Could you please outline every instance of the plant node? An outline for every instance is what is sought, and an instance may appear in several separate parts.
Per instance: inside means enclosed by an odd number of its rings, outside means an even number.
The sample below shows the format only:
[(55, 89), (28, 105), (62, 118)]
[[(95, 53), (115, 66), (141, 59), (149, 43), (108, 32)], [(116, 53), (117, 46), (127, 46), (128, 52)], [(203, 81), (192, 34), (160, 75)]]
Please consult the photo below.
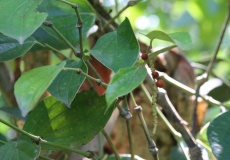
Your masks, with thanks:
[(102, 83), (102, 80), (101, 79), (97, 79), (97, 84), (99, 87)]
[(43, 22), (43, 25), (50, 27), (51, 27), (53, 26), (53, 22), (51, 21), (47, 21)]
[(142, 107), (140, 106), (135, 106), (134, 110), (138, 111), (138, 112), (142, 111)]
[(77, 9), (78, 7), (78, 5), (77, 4), (73, 4), (72, 7), (73, 9)]
[(82, 72), (81, 68), (80, 70), (79, 68), (76, 72), (79, 74), (83, 73)]
[(132, 0), (130, 1), (129, 1), (127, 5), (130, 7), (131, 6), (133, 6), (137, 4), (137, 1), (133, 0)]
[(42, 139), (40, 139), (42, 138), (38, 136), (36, 140), (33, 142), (38, 145), (39, 145)]

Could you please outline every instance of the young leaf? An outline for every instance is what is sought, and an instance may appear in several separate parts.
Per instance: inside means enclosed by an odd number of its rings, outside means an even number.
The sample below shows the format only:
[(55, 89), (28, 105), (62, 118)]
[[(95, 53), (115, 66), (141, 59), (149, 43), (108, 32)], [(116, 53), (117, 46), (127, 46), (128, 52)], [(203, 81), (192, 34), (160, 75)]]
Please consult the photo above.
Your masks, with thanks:
[(6, 61), (22, 56), (24, 54), (34, 45), (36, 41), (31, 37), (27, 38), (23, 44), (20, 44), (15, 40), (9, 37), (2, 35), (0, 35), (0, 62)]
[(19, 141), (12, 142), (8, 142), (4, 145), (0, 147), (0, 159), (3, 160), (32, 160), (37, 159), (40, 153), (40, 149), (41, 149), (40, 145), (35, 145), (37, 144), (33, 143), (27, 141), (21, 140), (17, 140)]
[(64, 68), (65, 62), (63, 62), (56, 66), (45, 66), (31, 70), (22, 75), (15, 84), (15, 94), (18, 104), (23, 116), (27, 116), (25, 115), (35, 106), (39, 99), (52, 82), (63, 68)]
[(115, 31), (108, 33), (100, 38), (95, 45), (90, 51), (91, 54), (99, 61), (104, 65), (113, 71), (116, 72), (121, 68), (131, 67), (136, 61), (138, 57), (139, 50), (139, 46), (136, 39), (130, 24), (129, 20), (126, 18), (121, 24), (116, 31)]
[(178, 32), (170, 34), (168, 34), (164, 32), (157, 30), (151, 32), (146, 35), (148, 38), (152, 40), (157, 39), (165, 41), (171, 42), (175, 44), (180, 48), (184, 50), (186, 50), (190, 49), (191, 45), (191, 39), (190, 35), (186, 32)]
[(147, 76), (147, 72), (145, 68), (146, 67), (133, 67), (129, 68), (124, 68), (119, 70), (112, 78), (109, 84), (108, 85), (106, 92), (106, 101), (108, 106), (110, 106), (116, 98), (127, 94), (137, 87), (146, 77)]
[[(28, 115), (23, 129), (28, 132), (39, 136), (48, 141), (63, 145), (77, 148), (89, 142), (105, 125), (113, 112), (112, 106), (111, 109), (105, 113), (105, 111), (107, 108), (106, 102), (104, 96), (98, 96), (97, 92), (89, 91), (84, 91), (77, 94), (74, 100), (71, 105), (71, 108), (66, 107), (62, 102), (58, 101), (53, 97), (48, 97), (43, 101), (32, 111)], [(53, 147), (49, 146), (42, 145), (42, 149), (58, 149)], [(26, 139), (26, 136), (22, 136), (21, 139)]]
[(229, 159), (230, 155), (229, 149), (230, 143), (230, 125), (229, 127), (230, 119), (230, 111), (224, 113), (213, 120), (210, 124), (207, 131), (207, 134), (210, 145), (212, 149), (213, 154), (215, 155), (218, 160), (225, 160)]
[[(79, 33), (77, 29), (76, 28), (77, 22), (76, 13), (72, 7), (68, 5), (61, 2), (50, 0), (43, 0), (43, 1), (40, 6), (39, 4), (38, 11), (48, 13), (47, 21), (52, 21), (55, 26), (64, 36), (72, 45), (76, 46), (79, 42)], [(37, 40), (42, 43), (46, 43), (57, 49), (64, 49), (69, 47), (51, 28), (45, 26), (41, 26), (32, 36)], [(83, 39), (84, 37), (85, 39), (88, 31), (93, 25), (95, 21), (95, 12), (93, 8), (89, 3), (87, 0), (71, 0), (71, 2), (73, 2), (77, 4), (80, 15), (83, 21), (82, 32)], [(33, 50), (37, 50), (41, 48), (41, 47), (37, 45), (33, 47)]]
[(172, 38), (174, 42), (177, 46), (183, 50), (189, 50), (191, 48), (192, 42), (190, 35), (186, 32), (175, 32), (177, 33), (173, 33), (169, 34), (170, 38)]
[(46, 13), (40, 13), (36, 12), (36, 9), (41, 2), (41, 0), (34, 1), (30, 1), (18, 0), (17, 1), (13, 0), (1, 0), (0, 3), (0, 8), (1, 12), (0, 17), (0, 32), (7, 36), (11, 37), (15, 39), (21, 44), (23, 43), (25, 39), (31, 35), (44, 21), (46, 19), (47, 15)]
[[(68, 70), (70, 71), (61, 71), (59, 74), (52, 83), (48, 89), (48, 90), (51, 94), (53, 96), (65, 104), (69, 107), (73, 100), (75, 96), (85, 79), (85, 76), (76, 73), (76, 71)], [(77, 61), (71, 60), (67, 60), (66, 63), (65, 67), (72, 68), (80, 68), (85, 72), (87, 73), (87, 66), (81, 61), (75, 62)]]

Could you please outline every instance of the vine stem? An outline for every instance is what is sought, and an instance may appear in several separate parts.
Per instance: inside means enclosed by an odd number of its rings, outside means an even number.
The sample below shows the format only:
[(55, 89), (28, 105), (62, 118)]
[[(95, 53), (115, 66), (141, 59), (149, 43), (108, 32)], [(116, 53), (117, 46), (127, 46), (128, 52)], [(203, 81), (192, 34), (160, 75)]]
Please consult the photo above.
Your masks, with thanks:
[(101, 85), (105, 87), (109, 86), (105, 83), (100, 80), (102, 79), (97, 79), (91, 76), (84, 72), (79, 68), (63, 68), (63, 70), (71, 70), (75, 71), (79, 74), (81, 74), (85, 76), (87, 78), (96, 82), (97, 82), (98, 85)]
[(92, 152), (88, 152), (80, 150), (75, 149), (60, 145), (61, 144), (58, 144), (46, 141), (47, 140), (44, 140), (38, 136), (31, 134), (7, 122), (1, 118), (0, 117), (0, 122), (12, 128), (22, 134), (32, 139), (36, 142), (40, 144), (44, 144), (49, 145), (55, 147), (61, 148), (61, 149), (77, 153), (78, 154), (82, 155), (86, 157), (90, 158), (94, 157), (94, 153)]
[(209, 78), (212, 71), (213, 66), (215, 62), (221, 45), (225, 34), (226, 32), (227, 27), (229, 23), (230, 17), (230, 1), (228, 0), (228, 12), (224, 23), (221, 32), (221, 36), (220, 34), (219, 40), (215, 49), (214, 54), (212, 58), (209, 63), (205, 73), (199, 77), (199, 84), (197, 86), (195, 94), (195, 100), (193, 113), (192, 118), (192, 133), (195, 137), (197, 130), (197, 112), (198, 100), (200, 89), (203, 84), (208, 81)]
[(76, 5), (71, 7), (74, 8), (75, 11), (77, 16), (78, 22), (77, 23), (77, 27), (79, 32), (79, 36), (80, 50), (80, 57), (84, 56), (83, 47), (83, 42), (82, 29), (83, 23), (82, 19), (78, 10), (78, 6), (79, 5), (75, 4)]
[(113, 151), (116, 158), (116, 160), (120, 160), (119, 154), (114, 144), (113, 144), (111, 139), (104, 129), (101, 130), (103, 131), (101, 131), (104, 136), (108, 142)]
[(68, 59), (65, 55), (58, 50), (51, 46), (47, 44), (48, 43), (43, 44), (37, 41), (36, 40), (36, 44), (37, 44), (45, 48), (47, 47), (48, 48), (54, 51), (54, 53), (60, 60), (64, 60)]
[[(158, 71), (159, 75), (159, 77), (171, 84), (176, 87), (186, 92), (187, 93), (189, 93), (191, 95), (195, 95), (196, 91), (193, 89), (177, 81), (169, 76), (165, 73)], [(213, 105), (223, 106), (222, 105), (222, 103), (218, 101), (207, 95), (199, 95), (200, 97), (208, 102)], [(149, 78), (146, 80), (150, 79), (152, 81), (149, 75)]]
[[(181, 134), (174, 129), (174, 128), (167, 119), (164, 115), (157, 106), (156, 109), (159, 116), (165, 123), (171, 132), (174, 136), (177, 141), (183, 140), (182, 139), (182, 138)], [(148, 99), (150, 103), (152, 103), (152, 99), (148, 91), (147, 92), (147, 88), (143, 85), (145, 84), (141, 84), (140, 87), (145, 94)]]
[(117, 18), (128, 8), (137, 4), (139, 1), (129, 1), (126, 6), (122, 8), (118, 13), (117, 11), (117, 14), (107, 22), (103, 28), (105, 29), (106, 28), (112, 23), (114, 22), (116, 18)]
[(49, 27), (54, 30), (61, 39), (71, 48), (75, 55), (77, 55), (77, 51), (73, 45), (65, 38), (59, 30), (55, 27), (51, 21), (46, 21), (42, 24), (44, 25), (48, 27)]
[(223, 40), (224, 36), (226, 32), (227, 27), (230, 19), (230, 1), (228, 1), (228, 13), (225, 21), (223, 25), (220, 37), (218, 43), (214, 52), (214, 54), (210, 62), (209, 63), (209, 64), (206, 71), (207, 75), (207, 79), (208, 78), (212, 70), (212, 68), (216, 59), (218, 53)]
[(121, 115), (125, 120), (127, 129), (129, 144), (131, 156), (131, 160), (135, 160), (134, 158), (134, 154), (133, 141), (132, 134), (131, 123), (130, 119), (132, 118), (132, 114), (130, 113), (130, 109), (129, 104), (127, 98), (127, 96), (125, 96), (124, 103), (124, 108), (121, 108), (119, 105), (118, 108), (119, 110)]
[(142, 107), (137, 105), (133, 95), (131, 91), (130, 96), (131, 94), (131, 98), (134, 104), (135, 108), (134, 108), (138, 116), (144, 131), (148, 144), (150, 153), (151, 153), (154, 159), (155, 160), (159, 160), (158, 153), (158, 149), (155, 143), (151, 137), (145, 121), (142, 111)]

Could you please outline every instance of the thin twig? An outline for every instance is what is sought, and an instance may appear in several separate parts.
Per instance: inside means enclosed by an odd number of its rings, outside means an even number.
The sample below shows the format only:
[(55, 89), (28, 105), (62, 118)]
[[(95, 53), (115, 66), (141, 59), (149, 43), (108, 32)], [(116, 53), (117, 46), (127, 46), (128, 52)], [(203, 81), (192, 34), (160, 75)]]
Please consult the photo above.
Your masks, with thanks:
[(59, 30), (55, 27), (51, 21), (46, 21), (42, 24), (53, 29), (65, 43), (71, 48), (73, 52), (77, 55), (77, 51), (75, 47), (65, 38)]
[(134, 108), (138, 116), (144, 131), (148, 144), (149, 150), (154, 159), (155, 160), (159, 160), (158, 153), (158, 149), (154, 141), (151, 137), (147, 126), (142, 112), (142, 107), (137, 105), (133, 95), (131, 91), (130, 96), (131, 94), (131, 98), (134, 104), (135, 108)]
[[(173, 135), (175, 139), (179, 142), (181, 139), (182, 141), (182, 137), (180, 133), (175, 130), (173, 126), (172, 126), (168, 120), (158, 107), (156, 109), (159, 116), (164, 122), (169, 129), (170, 131)], [(152, 99), (148, 91), (147, 92), (147, 88), (143, 85), (145, 84), (141, 84), (140, 87), (146, 96), (150, 103), (152, 103)]]
[[(193, 89), (177, 81), (169, 76), (165, 73), (158, 71), (159, 75), (159, 77), (171, 84), (176, 87), (186, 92), (187, 93), (189, 93), (191, 95), (195, 95), (196, 91)], [(208, 102), (213, 105), (216, 105), (220, 106), (224, 105), (220, 102), (207, 95), (199, 95), (200, 97)], [(150, 77), (151, 77), (150, 75), (147, 79), (147, 80), (150, 79), (151, 81)]]
[(120, 157), (118, 152), (116, 148), (112, 142), (111, 138), (109, 136), (103, 128), (102, 131), (101, 131), (104, 136), (108, 142), (114, 153), (116, 160), (120, 160)]
[(212, 58), (209, 63), (205, 73), (204, 74), (200, 76), (200, 80), (198, 85), (197, 86), (195, 94), (195, 100), (193, 113), (192, 124), (192, 132), (194, 137), (197, 131), (197, 110), (198, 100), (200, 89), (203, 84), (208, 81), (209, 78), (212, 71), (213, 66), (216, 60), (217, 56), (218, 53), (223, 40), (224, 36), (226, 32), (226, 29), (228, 25), (230, 18), (230, 1), (228, 1), (228, 13), (222, 29), (220, 37), (217, 45), (215, 49), (214, 54)]
[(228, 11), (227, 16), (222, 29), (220, 37), (218, 43), (214, 52), (214, 54), (210, 62), (209, 63), (209, 64), (206, 71), (207, 75), (207, 79), (208, 78), (212, 70), (212, 68), (216, 59), (218, 53), (223, 40), (224, 36), (226, 32), (226, 29), (229, 23), (230, 17), (230, 1), (228, 1)]
[(132, 6), (136, 5), (136, 3), (140, 2), (138, 1), (129, 1), (126, 6), (121, 9), (116, 15), (107, 22), (103, 28), (105, 29), (106, 28), (112, 23), (114, 22), (116, 18), (117, 18), (128, 8)]
[(177, 112), (169, 99), (165, 90), (159, 87), (157, 99), (157, 103), (163, 108), (167, 116), (172, 122), (175, 126), (175, 127), (181, 134), (184, 140), (189, 148), (189, 151), (191, 160), (200, 160), (204, 159), (202, 157), (201, 150), (198, 146), (195, 139), (187, 127), (184, 123), (183, 119), (179, 116), (178, 112)]
[(45, 48), (46, 47), (54, 51), (54, 54), (61, 60), (65, 60), (69, 58), (67, 57), (61, 52), (48, 44), (47, 43), (43, 44), (37, 41), (36, 40), (36, 44), (37, 44)]
[(93, 73), (95, 76), (98, 76), (96, 77), (102, 80), (101, 76), (99, 74), (92, 64), (87, 60), (85, 62), (89, 68)]
[(107, 84), (101, 81), (101, 79), (97, 79), (91, 76), (84, 72), (79, 68), (71, 68), (65, 67), (67, 68), (63, 68), (63, 70), (71, 70), (75, 71), (79, 74), (81, 74), (88, 78), (89, 79), (94, 81), (99, 85), (103, 85), (101, 86), (107, 87)]
[(58, 144), (44, 140), (40, 137), (29, 133), (11, 124), (0, 118), (0, 122), (10, 127), (11, 128), (12, 128), (22, 134), (32, 139), (39, 144), (44, 144), (49, 145), (55, 147), (61, 148), (61, 149), (77, 153), (78, 154), (82, 155), (86, 157), (90, 158), (94, 157), (94, 153), (90, 152), (88, 152), (76, 149), (71, 148)]
[(127, 97), (126, 95), (124, 102), (125, 100), (124, 108), (122, 112), (120, 112), (123, 118), (125, 119), (126, 123), (127, 130), (128, 134), (129, 143), (131, 156), (131, 160), (134, 160), (134, 156), (133, 141), (132, 134), (131, 123), (132, 113), (131, 115), (129, 106), (128, 102)]
[(80, 49), (80, 53), (79, 57), (83, 57), (84, 54), (83, 49), (83, 40), (82, 29), (83, 23), (82, 19), (78, 10), (78, 6), (76, 3), (75, 6), (71, 7), (74, 8), (75, 11), (77, 16), (78, 21), (77, 22), (77, 27), (79, 31), (79, 37)]

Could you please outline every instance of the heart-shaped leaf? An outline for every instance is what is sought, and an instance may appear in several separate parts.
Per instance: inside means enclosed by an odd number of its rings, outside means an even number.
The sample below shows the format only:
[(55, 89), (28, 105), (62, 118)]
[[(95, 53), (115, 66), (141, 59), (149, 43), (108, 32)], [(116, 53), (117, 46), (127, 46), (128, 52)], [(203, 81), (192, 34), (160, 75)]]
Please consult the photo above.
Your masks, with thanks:
[(230, 111), (229, 111), (225, 113), (224, 113), (213, 120), (210, 124), (207, 131), (207, 134), (210, 145), (212, 149), (213, 154), (215, 155), (218, 160), (225, 160), (229, 159), (230, 155), (229, 149), (230, 145), (230, 123)]
[(21, 56), (27, 52), (36, 42), (32, 37), (27, 38), (23, 44), (19, 44), (16, 40), (6, 36), (2, 35), (0, 35), (0, 62), (7, 61)]
[[(53, 96), (59, 100), (60, 101), (64, 103), (69, 107), (75, 96), (85, 79), (85, 76), (76, 73), (76, 71), (68, 70), (64, 71), (61, 71), (52, 83), (48, 89), (48, 90), (51, 94)], [(77, 62), (78, 61), (71, 60), (67, 60), (66, 63), (65, 67), (72, 68), (81, 68), (86, 74), (87, 72), (87, 67), (81, 60)]]
[[(98, 134), (105, 125), (112, 114), (113, 109), (111, 106), (111, 109), (105, 113), (105, 111), (107, 108), (106, 102), (104, 96), (98, 96), (97, 92), (89, 91), (84, 91), (77, 94), (74, 100), (71, 105), (71, 108), (69, 108), (62, 103), (63, 102), (58, 101), (53, 97), (48, 97), (43, 101), (32, 111), (28, 115), (23, 129), (28, 132), (41, 137), (45, 140), (59, 144), (69, 146), (73, 146), (77, 148), (85, 144), (91, 140), (94, 136)], [(42, 149), (58, 149), (53, 147), (49, 146), (42, 145)], [(23, 140), (28, 138), (26, 136), (22, 136)]]
[(41, 2), (41, 0), (34, 1), (30, 1), (18, 0), (17, 1), (13, 0), (1, 0), (0, 3), (0, 8), (1, 12), (0, 17), (0, 32), (7, 36), (11, 37), (17, 40), (21, 44), (23, 43), (25, 39), (31, 35), (45, 20), (48, 14), (44, 13), (40, 13), (36, 11), (36, 9)]
[[(48, 0), (44, 0), (38, 8), (38, 11), (48, 13), (48, 16), (46, 20), (51, 21), (52, 21), (54, 25), (73, 46), (77, 45), (79, 41), (79, 32), (77, 28), (76, 29), (77, 24), (77, 20), (76, 13), (73, 8), (69, 5), (65, 4), (61, 2)], [(60, 50), (60, 49), (64, 49), (70, 47), (50, 28), (45, 26), (41, 26), (32, 36), (38, 41), (44, 43), (46, 43)], [(82, 31), (82, 35), (84, 39), (85, 38), (89, 29), (93, 26), (95, 19), (95, 12), (93, 8), (89, 3), (87, 0), (71, 0), (71, 2), (73, 2), (77, 4), (80, 15), (83, 21)], [(33, 50), (37, 50), (41, 49), (41, 47), (37, 45), (32, 48)]]
[(18, 104), (23, 116), (27, 116), (26, 115), (36, 104), (39, 100), (39, 99), (52, 82), (63, 68), (64, 68), (65, 62), (65, 61), (56, 66), (45, 66), (31, 70), (27, 72), (20, 77), (15, 84), (15, 91), (14, 91)]
[(115, 74), (114, 75), (109, 83), (107, 88), (106, 91), (106, 101), (108, 106), (110, 106), (117, 97), (123, 96), (127, 94), (137, 87), (146, 77), (147, 76), (147, 72), (145, 68), (146, 67), (133, 67), (129, 68), (125, 68), (121, 69)]
[(40, 149), (41, 149), (40, 145), (35, 145), (37, 144), (33, 143), (27, 141), (21, 140), (17, 140), (19, 141), (12, 142), (8, 142), (4, 145), (0, 147), (0, 159), (3, 160), (32, 160), (37, 159), (40, 153)]
[(152, 40), (157, 39), (165, 41), (171, 42), (175, 44), (180, 48), (184, 50), (186, 50), (190, 49), (192, 43), (190, 35), (186, 32), (179, 32), (168, 34), (164, 32), (157, 30), (153, 31), (152, 31), (146, 35), (148, 38)]
[(96, 43), (94, 47), (90, 50), (90, 53), (99, 61), (104, 65), (113, 71), (116, 72), (121, 68), (132, 67), (137, 60), (139, 52), (139, 46), (136, 39), (131, 26), (129, 20), (126, 18), (121, 24), (116, 31), (115, 31), (108, 33), (100, 38)]

